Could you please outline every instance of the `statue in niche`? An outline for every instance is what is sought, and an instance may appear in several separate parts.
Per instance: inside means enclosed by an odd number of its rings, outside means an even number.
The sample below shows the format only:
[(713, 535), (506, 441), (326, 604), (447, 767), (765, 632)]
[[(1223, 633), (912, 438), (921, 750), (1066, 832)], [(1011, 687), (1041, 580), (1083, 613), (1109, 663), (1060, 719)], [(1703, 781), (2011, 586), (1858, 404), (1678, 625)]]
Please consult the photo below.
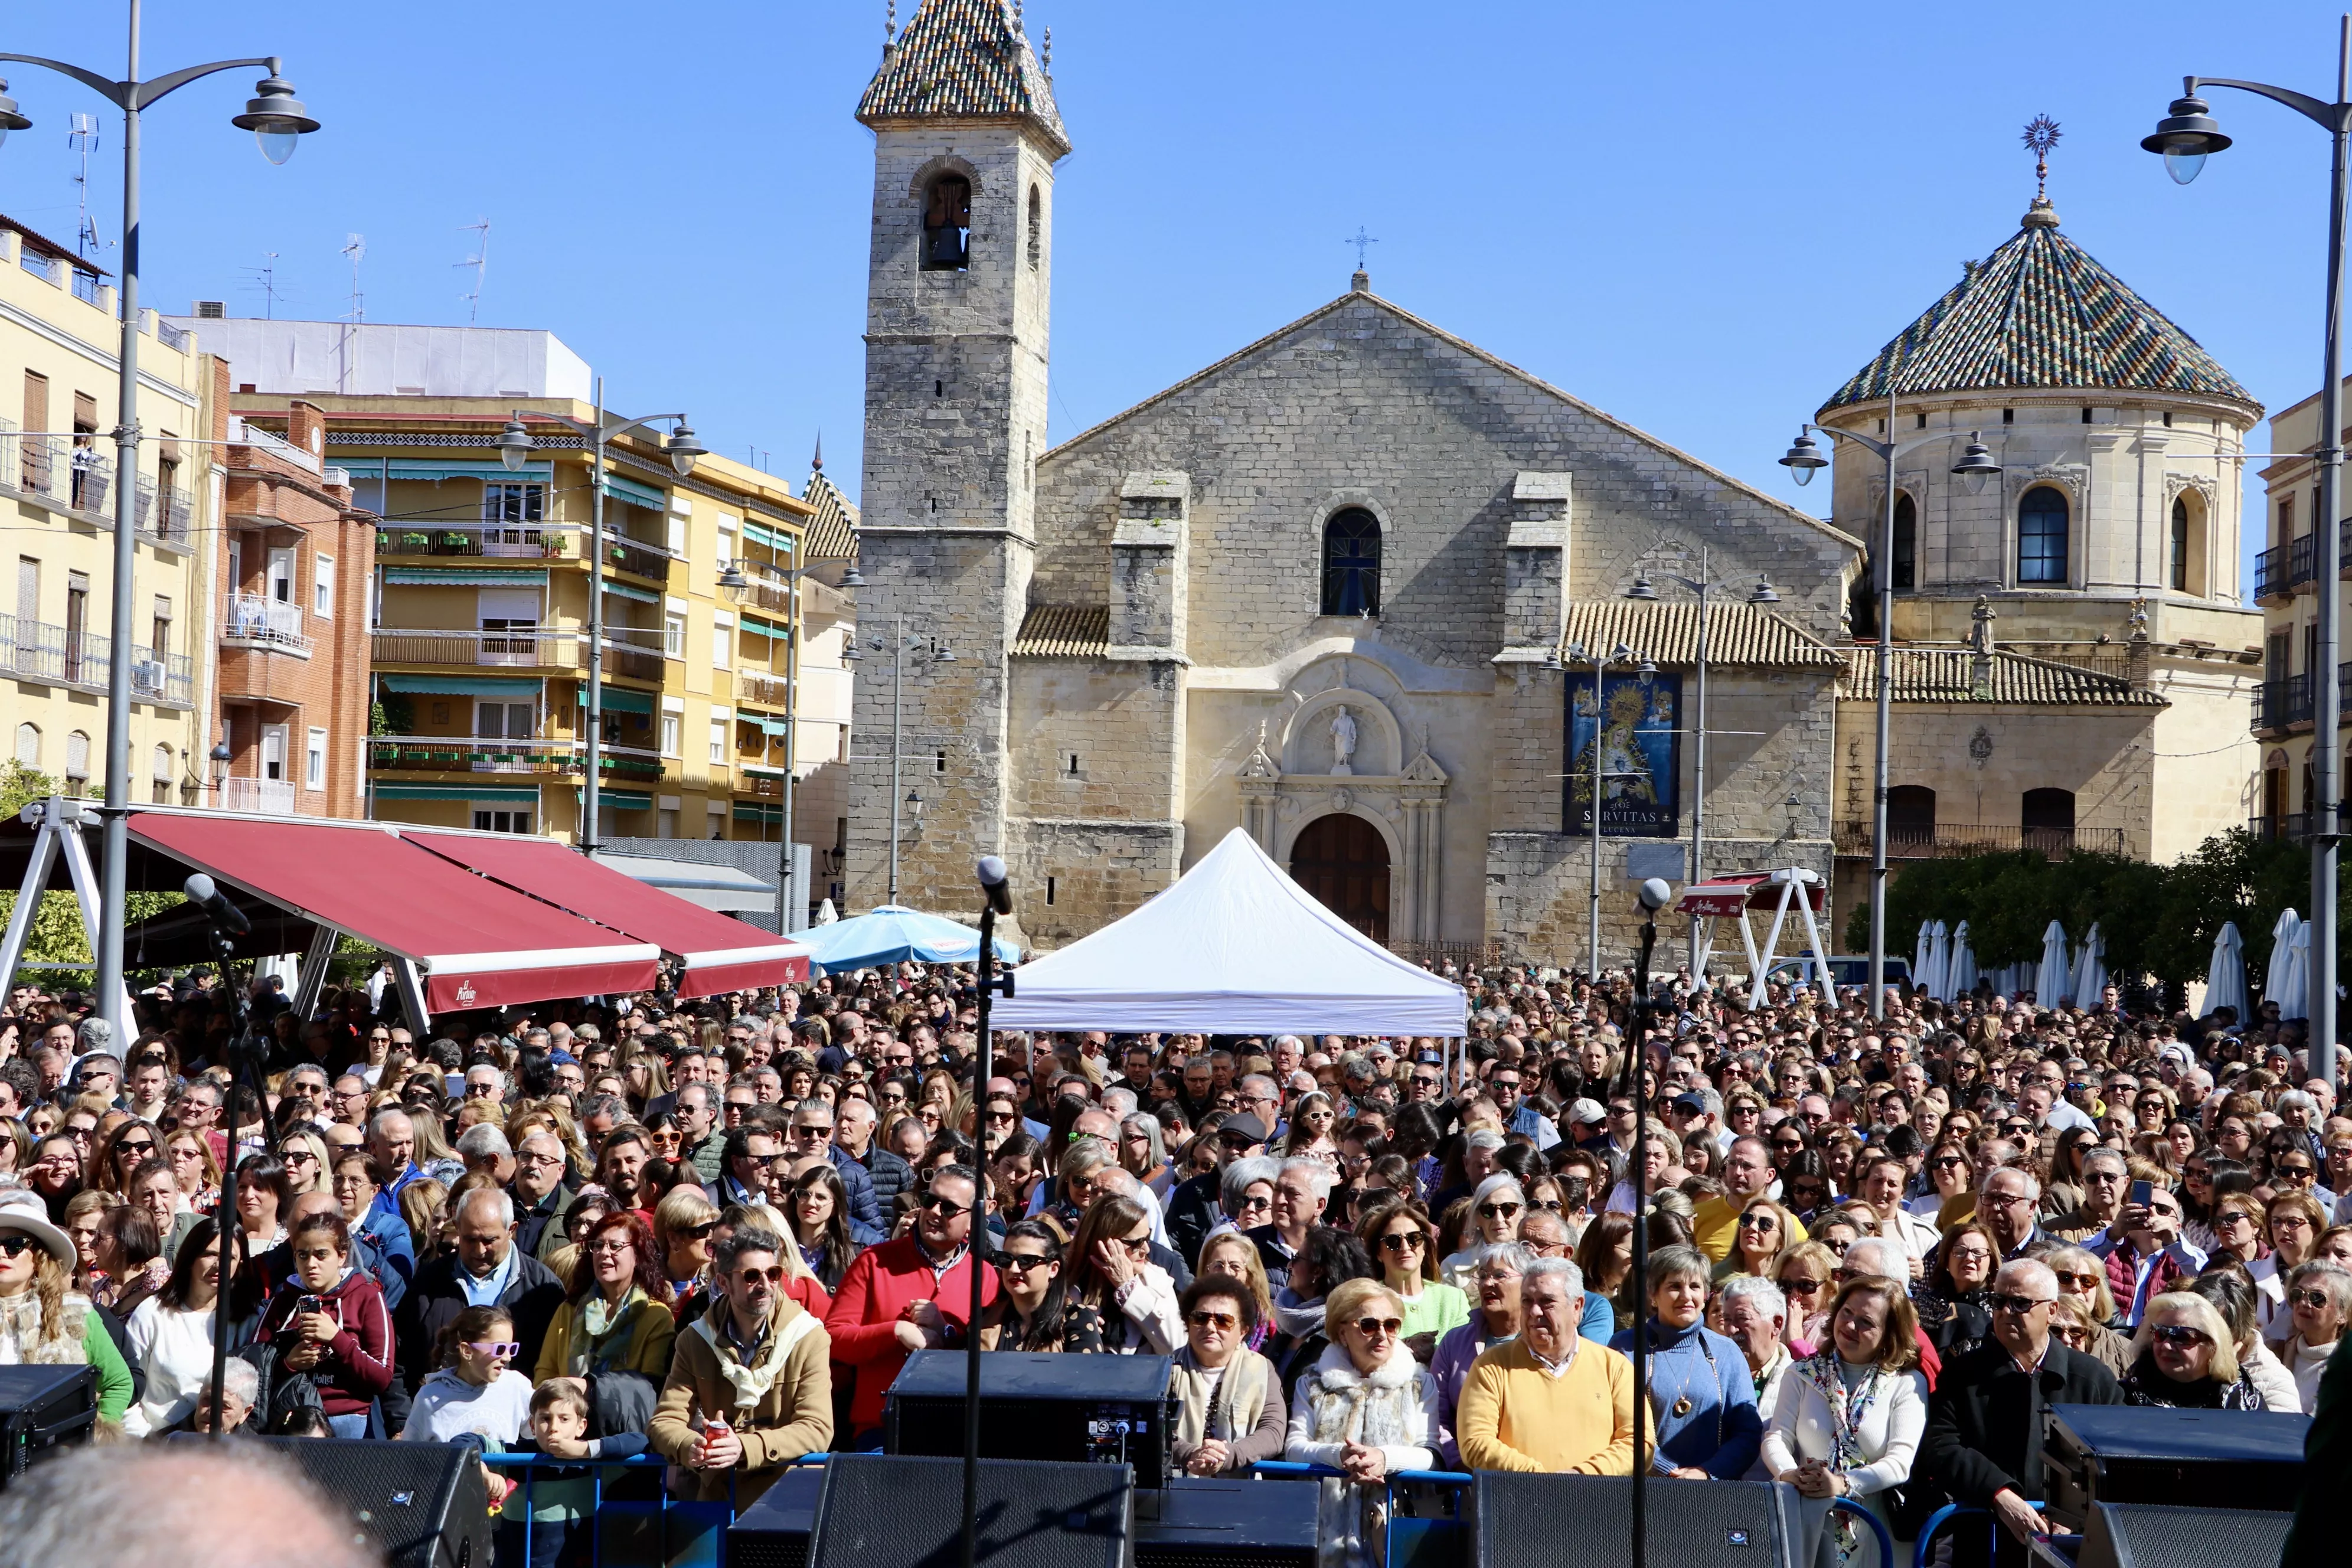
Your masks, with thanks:
[(1337, 708), (1331, 725), (1331, 731), (1335, 759), (1332, 773), (1336, 775), (1348, 775), (1352, 773), (1350, 760), (1358, 741), (1358, 726), (1348, 707), (1343, 704)]

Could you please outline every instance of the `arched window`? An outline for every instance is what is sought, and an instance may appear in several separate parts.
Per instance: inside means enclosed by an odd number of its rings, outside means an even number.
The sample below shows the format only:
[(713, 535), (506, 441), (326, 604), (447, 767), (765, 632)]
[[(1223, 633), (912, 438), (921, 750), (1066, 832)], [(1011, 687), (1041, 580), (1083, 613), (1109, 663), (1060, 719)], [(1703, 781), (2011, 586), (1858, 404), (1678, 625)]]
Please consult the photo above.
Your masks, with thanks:
[(2065, 852), (2073, 847), (2075, 826), (2075, 795), (2071, 790), (2045, 787), (2023, 791), (2021, 811), (2025, 847), (2053, 854)]
[(2174, 591), (2189, 592), (2190, 519), (2185, 496), (2176, 498), (2171, 510), (2169, 549), (2169, 584)]
[(23, 768), (37, 770), (41, 764), (41, 731), (37, 726), (30, 722), (22, 722), (17, 726), (16, 737), (15, 761)]
[(1888, 824), (1891, 837), (1933, 837), (1937, 820), (1937, 792), (1931, 787), (1916, 785), (1891, 786), (1888, 792)]
[(1033, 184), (1029, 192), (1027, 221), (1027, 265), (1033, 272), (1040, 267), (1042, 251), (1042, 194), (1040, 185)]
[(1907, 592), (1915, 589), (1916, 571), (1916, 510), (1911, 495), (1902, 493), (1897, 496), (1894, 510), (1893, 552), (1891, 565), (1892, 588), (1897, 592)]
[(68, 734), (66, 749), (65, 773), (68, 779), (77, 781), (86, 780), (89, 775), (90, 740), (86, 732), (76, 731)]
[(1322, 552), (1322, 614), (1328, 616), (1377, 616), (1380, 612), (1380, 590), (1381, 542), (1379, 522), (1368, 510), (1350, 507), (1333, 515), (1325, 524)]
[(968, 267), (971, 218), (971, 184), (961, 175), (948, 174), (935, 177), (925, 195), (921, 269), (961, 271)]
[(2018, 581), (2021, 584), (2063, 584), (2068, 579), (2069, 533), (2069, 506), (2063, 494), (2053, 487), (2040, 486), (2027, 491), (2020, 504)]

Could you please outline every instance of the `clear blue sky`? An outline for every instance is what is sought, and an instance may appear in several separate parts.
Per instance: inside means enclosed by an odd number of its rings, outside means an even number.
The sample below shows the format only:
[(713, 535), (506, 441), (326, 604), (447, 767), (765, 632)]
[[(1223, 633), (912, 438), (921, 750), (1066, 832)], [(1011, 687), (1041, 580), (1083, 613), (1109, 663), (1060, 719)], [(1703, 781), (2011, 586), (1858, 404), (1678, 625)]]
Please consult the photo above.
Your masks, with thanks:
[[(2316, 387), (2327, 143), (2315, 126), (2243, 94), (2215, 95), (2236, 146), (2183, 191), (2137, 145), (2189, 71), (2265, 79), (2325, 95), (2334, 83), (2336, 14), (2283, 4), (1925, 7), (1404, 3), (1401, 0), (1030, 0), (1029, 34), (1054, 27), (1056, 91), (1076, 151), (1060, 169), (1052, 418), (1056, 439), (1109, 415), (1343, 290), (1356, 254), (1341, 240), (1367, 226), (1379, 292), (1736, 476), (1819, 508), (1776, 464), (1799, 419), (1959, 274), (2013, 232), (2033, 185), (2019, 131), (2037, 112), (2063, 123), (2051, 186), (2067, 232), (2192, 332), (2272, 408)], [(369, 320), (462, 323), (471, 222), (492, 221), (483, 324), (551, 328), (602, 371), (623, 410), (687, 407), (709, 444), (798, 479), (820, 428), (837, 479), (856, 489), (871, 140), (851, 111), (879, 56), (883, 0), (679, 0), (659, 6), (452, 4), (243, 8), (150, 0), (148, 73), (236, 53), (278, 53), (325, 129), (278, 170), (229, 126), (257, 72), (184, 88), (147, 120), (147, 301), (177, 311), (200, 296), (260, 314), (254, 272), (274, 250), (283, 313), (332, 318), (347, 307), (346, 235), (366, 235), (362, 280)], [(0, 149), (0, 211), (66, 241), (77, 221), (67, 115), (102, 108), (93, 93), (34, 68), (5, 68), (35, 126)], [(0, 47), (120, 70), (122, 0), (12, 0)], [(118, 226), (120, 128), (109, 119), (92, 186), (101, 232)]]

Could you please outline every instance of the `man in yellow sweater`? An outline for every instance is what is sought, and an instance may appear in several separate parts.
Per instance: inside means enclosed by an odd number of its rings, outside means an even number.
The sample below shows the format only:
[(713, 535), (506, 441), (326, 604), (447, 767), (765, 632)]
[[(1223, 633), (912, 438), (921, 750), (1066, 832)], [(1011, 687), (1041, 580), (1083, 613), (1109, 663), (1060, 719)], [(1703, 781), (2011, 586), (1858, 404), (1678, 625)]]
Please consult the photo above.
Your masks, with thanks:
[[(1468, 1373), (1458, 1404), (1455, 1428), (1462, 1461), (1471, 1469), (1630, 1476), (1635, 1460), (1635, 1398), (1631, 1363), (1623, 1355), (1596, 1342), (1580, 1342), (1577, 1333), (1585, 1295), (1581, 1271), (1566, 1258), (1536, 1259), (1522, 1278), (1522, 1329), (1518, 1337), (1484, 1352)], [(1646, 1441), (1655, 1437), (1644, 1413)]]
[[(1748, 1202), (1760, 1195), (1769, 1195), (1776, 1178), (1769, 1145), (1761, 1138), (1745, 1137), (1736, 1140), (1727, 1152), (1723, 1177), (1727, 1194), (1700, 1202), (1694, 1210), (1693, 1242), (1714, 1261), (1720, 1263), (1728, 1256), (1737, 1234), (1738, 1221)], [(1809, 1239), (1804, 1226), (1791, 1215), (1793, 1233), (1783, 1245), (1792, 1246)]]

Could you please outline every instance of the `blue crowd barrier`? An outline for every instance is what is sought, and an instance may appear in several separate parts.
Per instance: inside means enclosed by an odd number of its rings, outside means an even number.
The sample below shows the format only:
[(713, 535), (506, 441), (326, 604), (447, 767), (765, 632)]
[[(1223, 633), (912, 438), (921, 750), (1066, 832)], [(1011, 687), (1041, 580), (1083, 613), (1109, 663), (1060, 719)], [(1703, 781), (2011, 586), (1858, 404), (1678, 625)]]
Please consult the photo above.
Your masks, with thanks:
[[(481, 1461), (497, 1471), (521, 1471), (520, 1485), (503, 1501), (498, 1521), (499, 1534), (519, 1527), (524, 1563), (499, 1568), (528, 1568), (540, 1523), (532, 1517), (541, 1470), (588, 1471), (589, 1499), (583, 1518), (569, 1527), (589, 1531), (591, 1568), (723, 1568), (725, 1533), (734, 1516), (735, 1472), (730, 1472), (728, 1500), (709, 1502), (670, 1497), (664, 1480), (669, 1462), (652, 1453), (624, 1458), (561, 1459), (540, 1454), (485, 1452)], [(645, 1476), (648, 1484), (627, 1491), (645, 1495), (607, 1496), (607, 1471)], [(580, 1478), (569, 1475), (561, 1479), (567, 1484)]]
[[(1881, 1568), (1896, 1568), (1895, 1546), (1890, 1531), (1877, 1515), (1855, 1500), (1842, 1496), (1832, 1500), (1829, 1510), (1832, 1512), (1843, 1511), (1853, 1515), (1868, 1527), (1879, 1545)], [(1809, 1564), (1801, 1564), (1798, 1568), (1810, 1568)]]
[[(1466, 1560), (1468, 1538), (1463, 1501), (1475, 1484), (1475, 1476), (1465, 1472), (1413, 1469), (1394, 1472), (1383, 1478), (1387, 1497), (1383, 1514), (1385, 1536), (1382, 1560), (1387, 1568), (1455, 1568)], [(1288, 1461), (1261, 1461), (1252, 1468), (1255, 1477), (1265, 1479), (1347, 1479), (1344, 1471), (1328, 1466)], [(1421, 1512), (1425, 1502), (1443, 1511)]]
[[(1948, 1502), (1932, 1513), (1921, 1529), (1916, 1539), (1913, 1568), (1927, 1568), (1932, 1546), (1939, 1531), (1953, 1520), (1969, 1517), (1990, 1517), (1990, 1510)], [(1998, 1554), (1997, 1534), (1988, 1552), (1988, 1564)], [(2038, 1500), (2029, 1505), (2038, 1512), (2045, 1506)]]

